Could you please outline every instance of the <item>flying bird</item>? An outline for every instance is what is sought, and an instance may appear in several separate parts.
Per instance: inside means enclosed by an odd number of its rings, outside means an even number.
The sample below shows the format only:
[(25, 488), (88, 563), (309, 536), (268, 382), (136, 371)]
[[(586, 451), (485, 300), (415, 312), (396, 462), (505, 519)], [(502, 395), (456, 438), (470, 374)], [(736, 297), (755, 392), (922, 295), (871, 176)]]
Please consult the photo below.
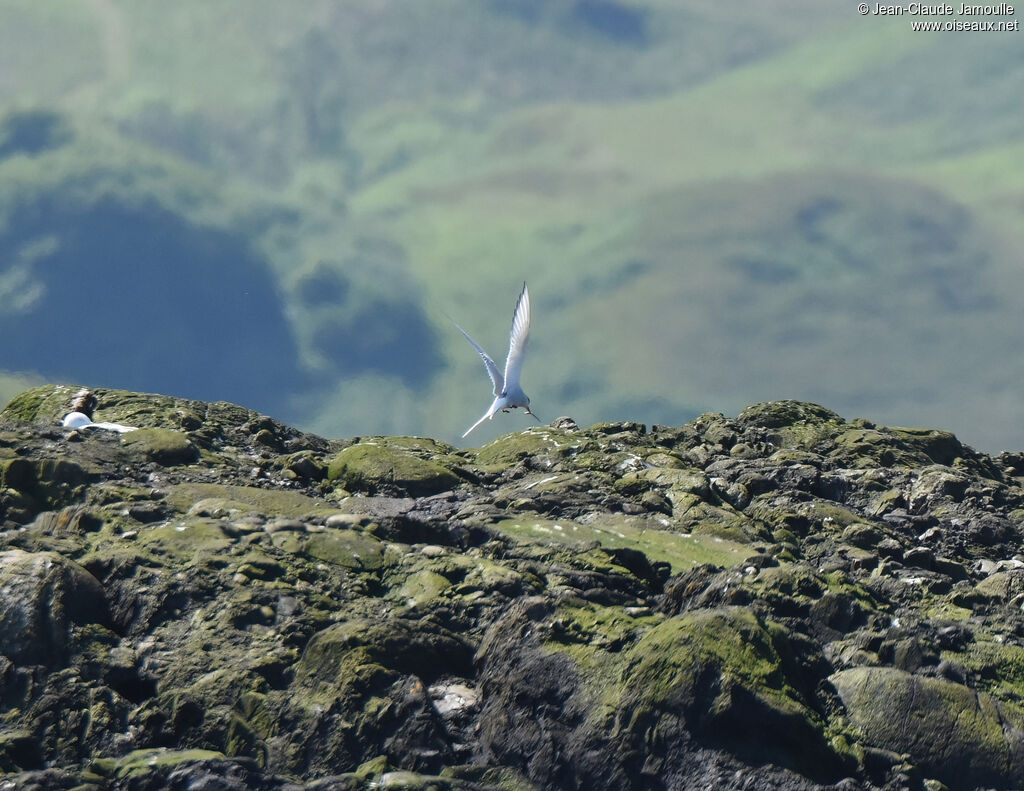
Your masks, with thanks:
[(520, 384), (520, 376), (529, 335), (530, 325), (530, 301), (525, 281), (517, 302), (513, 317), (509, 349), (503, 375), (493, 360), (481, 346), (457, 323), (455, 325), (479, 354), (483, 361), (493, 385), (494, 400), (485, 414), (462, 435), (463, 439), (486, 419), (491, 419), (500, 410), (506, 412), (519, 406), (540, 422), (539, 418), (530, 410), (530, 400), (523, 391)]

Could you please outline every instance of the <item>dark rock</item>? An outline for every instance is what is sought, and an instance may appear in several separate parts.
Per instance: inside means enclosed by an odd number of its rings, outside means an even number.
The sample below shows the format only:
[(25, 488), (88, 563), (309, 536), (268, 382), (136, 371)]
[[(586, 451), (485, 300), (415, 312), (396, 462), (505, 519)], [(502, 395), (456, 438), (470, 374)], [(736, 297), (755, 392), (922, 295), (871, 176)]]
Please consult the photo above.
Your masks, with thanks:
[(102, 588), (95, 578), (76, 563), (52, 552), (31, 553), (18, 549), (9, 549), (0, 553), (0, 652), (17, 663), (59, 665), (68, 657), (72, 649), (72, 629), (76, 626), (106, 621), (106, 609)]
[(848, 543), (863, 549), (877, 548), (880, 543), (884, 540), (883, 533), (876, 528), (870, 525), (862, 523), (856, 523), (843, 530), (842, 539)]
[(818, 621), (831, 629), (844, 633), (863, 622), (864, 618), (862, 609), (853, 597), (847, 594), (829, 592), (825, 593), (811, 605), (809, 614), (811, 619)]
[(128, 509), (128, 515), (137, 521), (143, 523), (149, 523), (161, 520), (166, 517), (168, 510), (162, 503), (146, 502), (131, 505)]
[(33, 487), (36, 479), (36, 470), (34, 465), (27, 459), (20, 457), (15, 457), (0, 461), (0, 482), (3, 486), (23, 491), (28, 491)]
[(1016, 539), (1018, 532), (1012, 524), (1002, 516), (988, 513), (973, 519), (967, 525), (967, 535), (972, 542), (984, 546), (990, 546)]
[(933, 551), (925, 547), (916, 547), (903, 552), (903, 561), (906, 565), (927, 570), (933, 570), (935, 563), (935, 557)]

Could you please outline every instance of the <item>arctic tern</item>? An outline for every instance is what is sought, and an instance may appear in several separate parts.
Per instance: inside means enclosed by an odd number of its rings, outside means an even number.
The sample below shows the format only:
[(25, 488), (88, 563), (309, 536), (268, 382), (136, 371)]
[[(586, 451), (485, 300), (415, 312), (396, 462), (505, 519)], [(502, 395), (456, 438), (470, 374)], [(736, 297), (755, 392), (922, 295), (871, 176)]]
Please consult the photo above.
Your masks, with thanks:
[(463, 439), (486, 419), (491, 419), (499, 410), (507, 412), (512, 409), (520, 407), (540, 422), (539, 418), (530, 410), (530, 400), (523, 391), (520, 384), (520, 376), (529, 335), (530, 325), (530, 301), (525, 281), (518, 299), (513, 317), (509, 349), (503, 375), (493, 360), (481, 346), (457, 323), (455, 325), (479, 354), (483, 361), (493, 385), (494, 400), (485, 414), (462, 435)]

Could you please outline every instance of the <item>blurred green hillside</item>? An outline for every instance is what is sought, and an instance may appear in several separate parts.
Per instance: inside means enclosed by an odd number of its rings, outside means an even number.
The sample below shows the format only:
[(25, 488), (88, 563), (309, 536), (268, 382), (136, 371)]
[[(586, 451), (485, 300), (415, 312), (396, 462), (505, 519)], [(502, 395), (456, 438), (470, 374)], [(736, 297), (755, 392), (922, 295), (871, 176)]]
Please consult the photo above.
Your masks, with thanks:
[[(447, 319), (451, 316), (502, 360), (514, 301), (523, 280), (530, 282), (535, 324), (523, 382), (540, 417), (679, 423), (702, 411), (734, 412), (749, 403), (781, 397), (819, 401), (849, 417), (941, 426), (986, 451), (1024, 447), (1024, 363), (1018, 350), (1024, 324), (1024, 113), (1024, 33), (912, 33), (908, 20), (857, 15), (855, 6), (777, 0), (739, 11), (702, 0), (468, 0), (246, 1), (0, 0), (0, 402), (31, 383), (55, 380), (239, 402), (324, 434), (420, 433), (453, 440), (486, 409), (491, 395), (480, 360)], [(468, 438), (474, 445), (531, 420), (521, 414), (499, 415)]]

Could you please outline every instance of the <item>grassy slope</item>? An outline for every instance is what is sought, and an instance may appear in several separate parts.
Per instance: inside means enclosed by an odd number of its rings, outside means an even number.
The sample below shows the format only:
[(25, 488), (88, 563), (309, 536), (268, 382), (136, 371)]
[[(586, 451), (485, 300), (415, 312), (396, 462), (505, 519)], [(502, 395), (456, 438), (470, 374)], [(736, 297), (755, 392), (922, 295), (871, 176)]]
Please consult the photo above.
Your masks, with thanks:
[[(932, 123), (851, 124), (851, 112), (831, 99), (834, 88), (911, 57), (938, 63), (945, 46), (923, 39), (908, 42), (904, 30), (847, 26), (695, 88), (660, 98), (627, 103), (563, 103), (514, 111), (496, 120), (488, 142), (458, 141), (362, 191), (352, 202), (357, 212), (410, 211), (398, 228), (436, 292), (456, 301), (476, 290), (464, 277), (468, 266), (483, 289), (513, 290), (511, 271), (530, 277), (547, 334), (538, 339), (530, 373), (558, 401), (559, 370), (591, 396), (563, 390), (573, 415), (596, 420), (625, 399), (663, 394), (678, 408), (738, 409), (746, 400), (793, 395), (818, 398), (842, 410), (861, 409), (882, 419), (930, 422), (954, 427), (979, 444), (1006, 441), (1000, 424), (1017, 423), (1022, 415), (1005, 390), (1011, 345), (991, 329), (1020, 327), (1020, 302), (1003, 286), (1017, 274), (1008, 252), (1021, 233), (1006, 197), (1021, 198), (1011, 179), (996, 167), (996, 195)], [(802, 199), (837, 195), (853, 208), (853, 221), (833, 233), (863, 260), (878, 254), (874, 272), (824, 272), (815, 284), (813, 266), (828, 267), (828, 257), (793, 243), (794, 217)], [(936, 265), (880, 256), (909, 255), (930, 236), (927, 228), (902, 247), (874, 244), (870, 238), (871, 205), (894, 194), (886, 211), (907, 222), (931, 214), (938, 234), (960, 203), (976, 217), (958, 230), (971, 237)], [(776, 246), (780, 260), (805, 274), (794, 282), (742, 299), (757, 283), (731, 283), (717, 248), (752, 235), (751, 254)], [(950, 288), (977, 291), (980, 307), (958, 310), (925, 295), (937, 277), (973, 265), (972, 256), (983, 258), (980, 270)], [(504, 308), (498, 296), (461, 306), (470, 326), (494, 327), (487, 315)], [(458, 382), (472, 376), (473, 354), (463, 354)], [(629, 262), (637, 260), (650, 265), (631, 279)], [(1001, 167), (1024, 166), (1003, 152)], [(571, 351), (558, 347), (558, 338), (572, 338)], [(984, 385), (985, 397), (963, 381)]]
[[(120, 150), (126, 136), (144, 157), (191, 163), (167, 166), (190, 185), (211, 175), (222, 184), (167, 198), (205, 218), (250, 231), (290, 292), (320, 265), (348, 272), (363, 299), (393, 289), (395, 272), (425, 306), (450, 366), (428, 387), (410, 387), (384, 375), (352, 379), (331, 371), (309, 342), (327, 311), (290, 307), (307, 363), (330, 373), (318, 389), (297, 400), (295, 417), (323, 433), (420, 432), (453, 439), (487, 405), (487, 384), (477, 358), (445, 319), (451, 313), (499, 358), (518, 282), (528, 278), (534, 295), (535, 333), (525, 383), (541, 416), (569, 413), (583, 422), (612, 418), (676, 421), (704, 408), (730, 411), (761, 397), (816, 397), (839, 411), (947, 426), (981, 446), (1024, 443), (992, 424), (1022, 425), (1011, 344), (1020, 329), (1019, 274), (1010, 252), (1019, 248), (1023, 153), (1012, 113), (997, 104), (978, 105), (968, 85), (947, 86), (960, 63), (971, 80), (995, 79), (1006, 97), (1021, 83), (1022, 65), (1011, 39), (911, 35), (905, 25), (777, 3), (738, 24), (711, 4), (648, 3), (651, 37), (639, 48), (570, 26), (570, 3), (550, 4), (537, 20), (453, 1), (413, 16), (386, 2), (377, 13), (319, 3), (305, 17), (270, 2), (253, 3), (243, 18), (230, 3), (203, 3), (169, 16), (153, 6), (96, 1), (55, 21), (25, 2), (10, 2), (0, 44), (42, 36), (61, 49), (62, 58), (40, 70), (26, 66), (2, 94), (5, 106), (55, 102), (74, 115), (103, 151)], [(939, 227), (956, 217), (959, 204), (970, 218), (946, 248), (916, 257), (928, 231), (906, 231), (921, 217)], [(800, 212), (829, 199), (841, 205), (809, 239)], [(365, 249), (396, 242), (400, 253), (385, 279)], [(946, 282), (975, 296), (966, 309), (917, 284)], [(524, 423), (516, 415), (477, 430), (476, 441)], [(979, 261), (977, 282), (959, 282), (950, 273)], [(299, 222), (265, 221), (294, 210)], [(900, 222), (874, 238), (887, 216)]]

